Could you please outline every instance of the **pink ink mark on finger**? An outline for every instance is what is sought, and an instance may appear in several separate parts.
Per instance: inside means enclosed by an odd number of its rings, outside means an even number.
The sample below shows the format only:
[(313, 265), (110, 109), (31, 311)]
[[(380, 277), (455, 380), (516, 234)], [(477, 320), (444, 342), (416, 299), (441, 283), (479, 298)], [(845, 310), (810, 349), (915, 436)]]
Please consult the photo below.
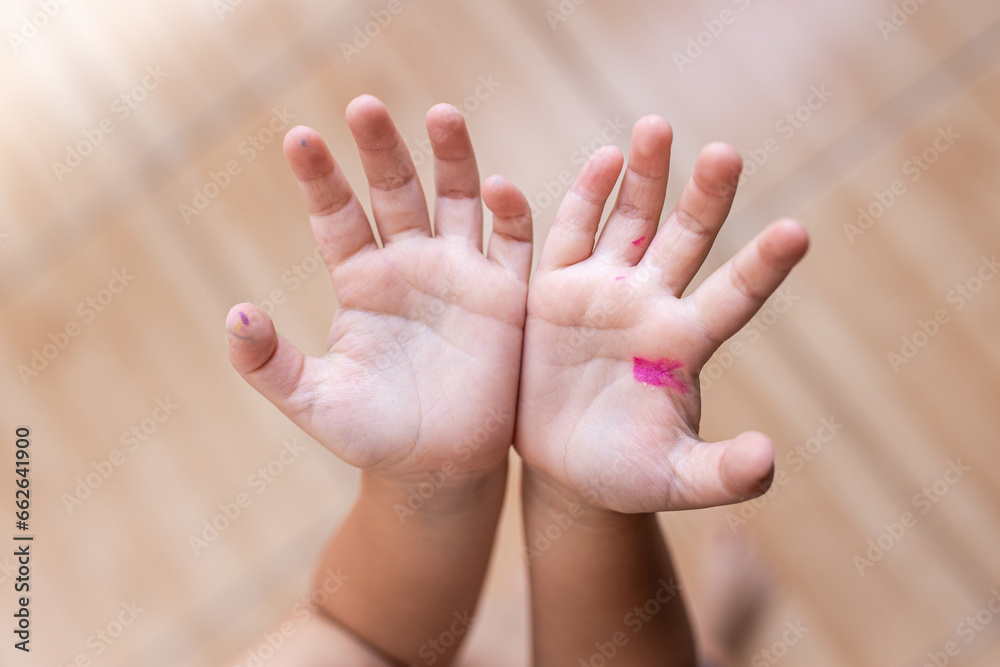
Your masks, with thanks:
[(240, 311), (239, 314), (242, 322), (244, 326), (249, 326), (250, 322), (249, 323), (249, 319), (246, 314), (242, 311)]
[(635, 246), (639, 246), (645, 241), (647, 237), (646, 236), (642, 236), (637, 239), (633, 241), (632, 240), (632, 245)]
[(681, 361), (666, 358), (654, 360), (650, 360), (639, 357), (634, 357), (633, 376), (636, 381), (656, 387), (666, 387), (677, 390), (681, 393), (687, 393), (688, 387), (684, 381), (675, 375), (675, 371), (684, 365)]

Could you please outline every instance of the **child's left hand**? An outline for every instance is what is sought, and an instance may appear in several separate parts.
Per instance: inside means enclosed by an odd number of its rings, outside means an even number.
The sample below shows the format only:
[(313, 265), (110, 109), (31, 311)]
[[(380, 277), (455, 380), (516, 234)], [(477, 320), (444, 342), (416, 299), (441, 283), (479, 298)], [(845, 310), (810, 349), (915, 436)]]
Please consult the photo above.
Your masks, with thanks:
[(675, 209), (658, 229), (667, 186), (672, 130), (663, 118), (648, 116), (635, 125), (628, 165), (615, 204), (595, 246), (602, 211), (622, 169), (623, 157), (616, 147), (601, 148), (591, 156), (559, 209), (530, 287), (515, 445), (526, 466), (592, 507), (631, 513), (697, 508), (741, 501), (762, 493), (773, 469), (773, 445), (762, 433), (745, 433), (732, 440), (707, 444), (698, 435), (701, 407), (699, 373), (714, 352), (749, 321), (807, 251), (808, 238), (803, 226), (791, 220), (773, 223), (686, 297), (682, 295), (703, 263), (733, 203), (741, 165), (736, 149), (719, 143), (705, 148)]

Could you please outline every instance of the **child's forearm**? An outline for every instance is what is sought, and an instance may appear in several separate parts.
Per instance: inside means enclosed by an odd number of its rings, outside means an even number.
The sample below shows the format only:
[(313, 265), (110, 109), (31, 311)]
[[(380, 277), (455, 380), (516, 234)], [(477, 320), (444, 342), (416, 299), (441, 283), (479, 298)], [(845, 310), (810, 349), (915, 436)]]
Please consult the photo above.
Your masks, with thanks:
[(390, 659), (409, 665), (447, 665), (452, 660), (471, 623), (488, 564), (506, 486), (507, 460), (491, 471), (473, 476), (440, 473), (422, 474), (405, 481), (389, 481), (364, 471), (359, 498), (323, 556), (315, 581), (318, 590), (331, 575), (341, 577), (342, 583), (323, 605), (325, 613)]
[(609, 664), (613, 655), (619, 664), (640, 667), (647, 665), (695, 666), (696, 660), (693, 639), (685, 607), (664, 539), (654, 514), (624, 514), (595, 509), (526, 465), (522, 490), (531, 590), (532, 624), (534, 665), (550, 667)]

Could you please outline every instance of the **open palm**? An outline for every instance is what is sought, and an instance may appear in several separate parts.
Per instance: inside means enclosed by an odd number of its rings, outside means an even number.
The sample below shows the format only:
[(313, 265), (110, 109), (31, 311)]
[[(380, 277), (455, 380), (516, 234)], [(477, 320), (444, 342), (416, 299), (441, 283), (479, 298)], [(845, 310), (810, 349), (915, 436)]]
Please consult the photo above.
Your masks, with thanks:
[(804, 229), (792, 220), (773, 224), (688, 296), (681, 296), (703, 262), (730, 209), (740, 169), (739, 155), (729, 145), (713, 144), (704, 149), (681, 199), (660, 230), (656, 230), (666, 191), (672, 130), (665, 120), (652, 116), (641, 119), (634, 128), (629, 163), (615, 205), (595, 247), (594, 241), (605, 204), (622, 169), (623, 155), (613, 146), (598, 151), (590, 158), (559, 210), (529, 292), (515, 445), (526, 464), (595, 506), (622, 512), (645, 512), (711, 506), (744, 500), (763, 491), (774, 462), (771, 440), (759, 433), (746, 433), (729, 442), (705, 443), (698, 435), (701, 407), (698, 373), (717, 347), (747, 323), (805, 252), (808, 242)]
[(347, 116), (370, 186), (374, 219), (384, 247), (379, 247), (364, 211), (320, 136), (307, 127), (294, 128), (285, 138), (285, 153), (303, 191), (315, 238), (329, 268), (339, 303), (329, 335), (327, 353), (319, 358), (307, 357), (277, 333), (267, 315), (251, 304), (240, 304), (229, 312), (230, 359), (246, 380), (309, 434), (353, 465), (399, 476), (443, 469), (465, 472), (483, 471), (504, 460), (512, 438), (531, 247), (531, 228), (525, 199), (511, 184), (496, 176), (488, 179), (482, 195), (494, 214), (494, 229), (486, 257), (482, 250), (482, 211), (477, 166), (464, 121), (455, 108), (439, 104), (428, 113), (427, 126), (434, 153), (437, 197), (433, 236), (425, 200), (410, 155), (383, 104), (366, 95), (348, 105)]

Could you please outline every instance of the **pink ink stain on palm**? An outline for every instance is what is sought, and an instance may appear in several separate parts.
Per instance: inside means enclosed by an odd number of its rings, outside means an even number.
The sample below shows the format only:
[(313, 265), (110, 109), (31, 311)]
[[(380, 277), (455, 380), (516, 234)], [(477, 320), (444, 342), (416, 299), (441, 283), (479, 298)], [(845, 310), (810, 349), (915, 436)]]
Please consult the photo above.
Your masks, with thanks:
[(643, 236), (633, 241), (632, 240), (632, 245), (635, 246), (639, 246), (645, 241), (647, 237)]
[(624, 280), (625, 278), (625, 276), (619, 276), (614, 279), (617, 281)]
[(683, 393), (687, 392), (688, 388), (684, 381), (675, 375), (675, 371), (684, 365), (681, 361), (666, 358), (654, 360), (650, 360), (639, 357), (634, 357), (633, 376), (636, 381), (656, 387), (667, 387)]

